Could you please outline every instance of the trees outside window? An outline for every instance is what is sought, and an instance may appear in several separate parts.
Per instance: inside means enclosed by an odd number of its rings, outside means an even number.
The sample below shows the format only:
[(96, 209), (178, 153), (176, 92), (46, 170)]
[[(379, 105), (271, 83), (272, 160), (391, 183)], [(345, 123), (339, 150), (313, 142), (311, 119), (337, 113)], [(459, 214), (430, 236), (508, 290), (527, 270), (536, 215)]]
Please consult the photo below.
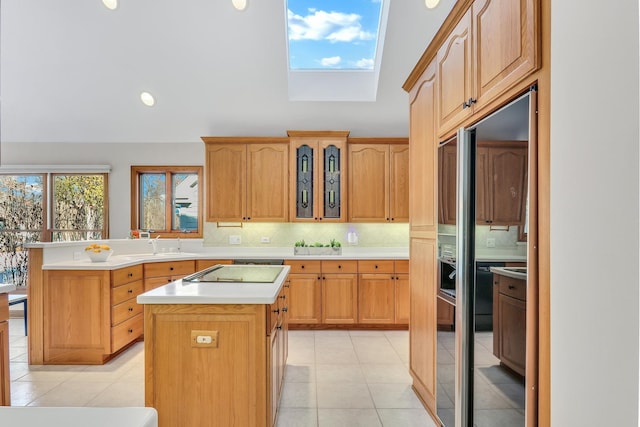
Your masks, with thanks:
[(201, 207), (202, 193), (201, 185), (203, 168), (199, 166), (131, 166), (131, 193), (132, 197), (131, 208), (131, 230), (138, 230), (151, 231), (152, 235), (161, 235), (165, 237), (202, 237), (202, 211)]
[[(0, 175), (0, 281), (22, 286), (27, 285), (28, 253), (24, 244), (43, 241), (58, 241), (99, 239), (108, 237), (107, 218), (107, 174), (12, 174)], [(47, 224), (47, 217), (52, 222)]]

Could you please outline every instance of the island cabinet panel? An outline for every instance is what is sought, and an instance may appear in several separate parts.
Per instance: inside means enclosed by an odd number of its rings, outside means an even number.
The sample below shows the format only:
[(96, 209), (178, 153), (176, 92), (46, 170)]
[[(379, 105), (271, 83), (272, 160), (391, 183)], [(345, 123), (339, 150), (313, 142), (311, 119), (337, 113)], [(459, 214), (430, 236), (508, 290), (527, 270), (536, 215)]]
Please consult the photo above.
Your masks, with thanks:
[[(271, 426), (273, 418), (269, 395), (277, 390), (278, 384), (272, 386), (271, 375), (278, 375), (278, 365), (273, 366), (270, 361), (282, 351), (266, 332), (269, 305), (242, 305), (164, 304), (160, 305), (145, 305), (145, 406), (157, 408), (159, 427)], [(214, 334), (218, 337), (214, 345), (200, 346), (195, 343), (194, 334)]]
[(8, 303), (8, 298), (6, 293), (0, 295), (0, 406), (11, 406), (10, 379), (9, 345), (9, 331), (8, 320), (9, 316)]

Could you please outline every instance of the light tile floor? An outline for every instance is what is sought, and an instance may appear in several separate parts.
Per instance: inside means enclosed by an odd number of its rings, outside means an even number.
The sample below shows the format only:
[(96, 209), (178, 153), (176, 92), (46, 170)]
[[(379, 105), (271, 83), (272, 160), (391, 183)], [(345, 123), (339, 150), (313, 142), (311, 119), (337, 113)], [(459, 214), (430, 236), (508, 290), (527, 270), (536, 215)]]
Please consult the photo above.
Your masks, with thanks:
[[(407, 331), (289, 331), (289, 351), (277, 427), (296, 426), (332, 427), (336, 426), (429, 427), (436, 426), (411, 389), (411, 378), (408, 372), (409, 348)], [(27, 362), (27, 345), (22, 318), (10, 318), (10, 358), (12, 406), (144, 406), (144, 344), (139, 342), (107, 364), (99, 366), (29, 366)]]

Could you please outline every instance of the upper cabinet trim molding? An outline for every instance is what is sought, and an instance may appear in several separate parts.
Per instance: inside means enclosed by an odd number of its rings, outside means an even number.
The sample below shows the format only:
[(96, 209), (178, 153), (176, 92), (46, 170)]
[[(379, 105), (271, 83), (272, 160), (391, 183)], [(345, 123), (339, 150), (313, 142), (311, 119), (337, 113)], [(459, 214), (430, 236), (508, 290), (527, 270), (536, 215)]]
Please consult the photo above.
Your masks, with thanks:
[(288, 130), (286, 134), (290, 137), (300, 137), (323, 138), (346, 138), (350, 135), (350, 131), (330, 131), (316, 130), (312, 131), (300, 130)]
[(289, 137), (263, 137), (255, 136), (257, 137), (239, 136), (230, 136), (226, 137), (222, 136), (204, 136), (200, 138), (205, 142), (203, 143), (217, 143), (234, 144), (269, 143), (282, 143), (289, 144)]
[(405, 91), (409, 92), (419, 79), (428, 66), (435, 57), (440, 47), (446, 40), (451, 32), (472, 4), (474, 0), (458, 0), (438, 31), (433, 38), (429, 45), (420, 58), (405, 82), (402, 87)]

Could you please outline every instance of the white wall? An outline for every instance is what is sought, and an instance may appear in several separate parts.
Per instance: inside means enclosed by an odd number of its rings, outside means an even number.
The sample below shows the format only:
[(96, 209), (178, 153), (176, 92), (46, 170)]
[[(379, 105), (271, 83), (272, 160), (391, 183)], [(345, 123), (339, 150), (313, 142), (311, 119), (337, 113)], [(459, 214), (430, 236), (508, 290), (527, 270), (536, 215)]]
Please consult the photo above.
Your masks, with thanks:
[(110, 238), (127, 238), (130, 228), (130, 165), (204, 165), (204, 143), (133, 143), (129, 144), (113, 143), (11, 143), (2, 142), (0, 157), (2, 165), (57, 165), (107, 164), (112, 167), (109, 179)]
[(551, 164), (551, 417), (553, 426), (638, 426), (639, 252), (638, 248), (639, 190), (639, 130), (638, 1), (628, 1), (609, 3), (596, 0), (552, 0)]

